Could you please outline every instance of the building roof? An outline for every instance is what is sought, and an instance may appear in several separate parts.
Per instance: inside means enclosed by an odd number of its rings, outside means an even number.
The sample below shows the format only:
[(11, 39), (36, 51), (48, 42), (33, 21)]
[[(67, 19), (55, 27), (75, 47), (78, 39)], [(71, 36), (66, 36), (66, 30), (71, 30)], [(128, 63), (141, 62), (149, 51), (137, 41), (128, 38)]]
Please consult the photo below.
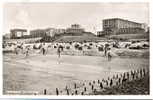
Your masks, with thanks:
[(22, 31), (27, 32), (27, 29), (12, 29), (9, 31)]
[(110, 18), (106, 19), (103, 19), (103, 21), (108, 20), (120, 20), (130, 22), (138, 24), (142, 24), (143, 23), (133, 22), (135, 21), (130, 21), (125, 19), (119, 18)]

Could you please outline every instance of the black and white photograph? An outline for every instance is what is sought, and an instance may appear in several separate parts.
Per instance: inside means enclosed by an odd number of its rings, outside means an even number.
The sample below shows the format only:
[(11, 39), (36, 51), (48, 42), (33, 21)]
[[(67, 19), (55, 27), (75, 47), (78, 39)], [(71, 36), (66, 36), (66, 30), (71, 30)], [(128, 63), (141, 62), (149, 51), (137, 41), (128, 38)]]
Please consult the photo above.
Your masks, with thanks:
[(3, 95), (26, 95), (33, 96), (37, 95), (62, 96), (93, 96), (100, 95), (98, 96), (109, 95), (150, 95), (150, 35), (149, 2), (89, 2), (83, 2), (85, 3), (77, 2), (7, 2), (3, 4), (3, 17), (2, 50), (2, 80), (3, 84), (2, 91)]

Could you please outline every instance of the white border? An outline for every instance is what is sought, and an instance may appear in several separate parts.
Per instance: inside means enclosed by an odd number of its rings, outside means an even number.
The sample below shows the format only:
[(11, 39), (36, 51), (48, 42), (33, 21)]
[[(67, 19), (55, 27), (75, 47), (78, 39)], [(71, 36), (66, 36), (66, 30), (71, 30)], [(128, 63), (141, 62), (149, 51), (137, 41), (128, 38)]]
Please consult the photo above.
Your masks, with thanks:
[[(0, 55), (1, 59), (0, 61), (1, 65), (0, 70), (1, 77), (0, 78), (0, 98), (28, 98), (33, 99), (31, 98), (48, 99), (152, 99), (153, 97), (153, 86), (152, 88), (153, 81), (152, 72), (153, 74), (152, 67), (152, 61), (151, 63), (152, 57), (152, 53), (153, 49), (152, 46), (151, 46), (153, 42), (152, 39), (152, 27), (153, 23), (152, 25), (153, 19), (152, 19), (153, 2), (150, 0), (125, 0), (127, 1), (119, 0), (83, 0), (85, 1), (81, 0), (72, 0), (74, 1), (68, 0), (0, 0), (0, 30), (0, 31), (2, 35), (3, 29), (1, 28), (3, 28), (2, 24), (3, 18), (3, 12), (2, 7), (3, 9), (3, 4), (7, 2), (92, 2), (90, 3), (95, 2), (107, 3), (110, 2), (125, 2), (123, 3), (130, 2), (149, 2), (150, 4), (150, 27), (151, 25), (150, 30), (150, 47), (151, 45), (150, 49), (150, 74), (151, 72), (150, 79), (150, 96), (140, 95), (108, 95), (102, 96), (104, 95), (100, 96), (43, 96), (45, 95), (41, 96), (37, 96), (17, 95), (10, 96), (12, 95), (6, 96), (7, 95), (2, 95), (2, 70), (3, 72), (2, 67), (3, 67), (2, 64), (2, 48), (1, 49), (0, 47), (1, 52)], [(1, 47), (2, 47), (2, 37), (1, 35), (0, 39), (1, 45), (0, 43)]]

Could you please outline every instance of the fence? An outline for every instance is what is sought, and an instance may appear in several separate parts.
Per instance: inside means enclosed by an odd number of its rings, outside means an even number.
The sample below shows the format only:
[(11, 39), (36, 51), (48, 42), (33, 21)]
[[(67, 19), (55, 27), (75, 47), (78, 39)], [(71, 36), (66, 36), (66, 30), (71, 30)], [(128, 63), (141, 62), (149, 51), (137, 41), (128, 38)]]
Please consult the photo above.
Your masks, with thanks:
[[(141, 69), (133, 70), (129, 72), (125, 72), (121, 74), (112, 75), (114, 76), (112, 77), (108, 77), (107, 79), (91, 80), (93, 81), (80, 82), (69, 85), (71, 86), (66, 85), (64, 89), (56, 88), (55, 89), (54, 93), (52, 93), (50, 94), (57, 95), (89, 95), (97, 91), (103, 91), (107, 88), (111, 88), (113, 86), (122, 85), (126, 83), (127, 82), (128, 82), (139, 79), (143, 78), (146, 74), (150, 74), (149, 73), (148, 69), (142, 68)], [(44, 95), (48, 95), (49, 91), (49, 90), (44, 89), (43, 92)]]

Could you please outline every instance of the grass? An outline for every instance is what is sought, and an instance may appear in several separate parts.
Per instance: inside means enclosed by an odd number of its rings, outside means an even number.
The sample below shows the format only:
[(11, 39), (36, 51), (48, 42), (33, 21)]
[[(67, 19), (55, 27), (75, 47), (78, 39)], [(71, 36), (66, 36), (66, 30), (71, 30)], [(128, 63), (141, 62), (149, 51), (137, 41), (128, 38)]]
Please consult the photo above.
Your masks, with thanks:
[(110, 38), (118, 39), (122, 38), (123, 39), (149, 39), (149, 34), (121, 34), (117, 35), (111, 35)]
[(91, 36), (93, 37), (89, 36), (64, 36), (60, 38), (55, 41), (56, 42), (72, 42), (74, 41), (79, 42), (90, 41), (94, 42), (93, 41), (97, 42), (95, 41), (105, 40), (103, 38), (95, 37)]

